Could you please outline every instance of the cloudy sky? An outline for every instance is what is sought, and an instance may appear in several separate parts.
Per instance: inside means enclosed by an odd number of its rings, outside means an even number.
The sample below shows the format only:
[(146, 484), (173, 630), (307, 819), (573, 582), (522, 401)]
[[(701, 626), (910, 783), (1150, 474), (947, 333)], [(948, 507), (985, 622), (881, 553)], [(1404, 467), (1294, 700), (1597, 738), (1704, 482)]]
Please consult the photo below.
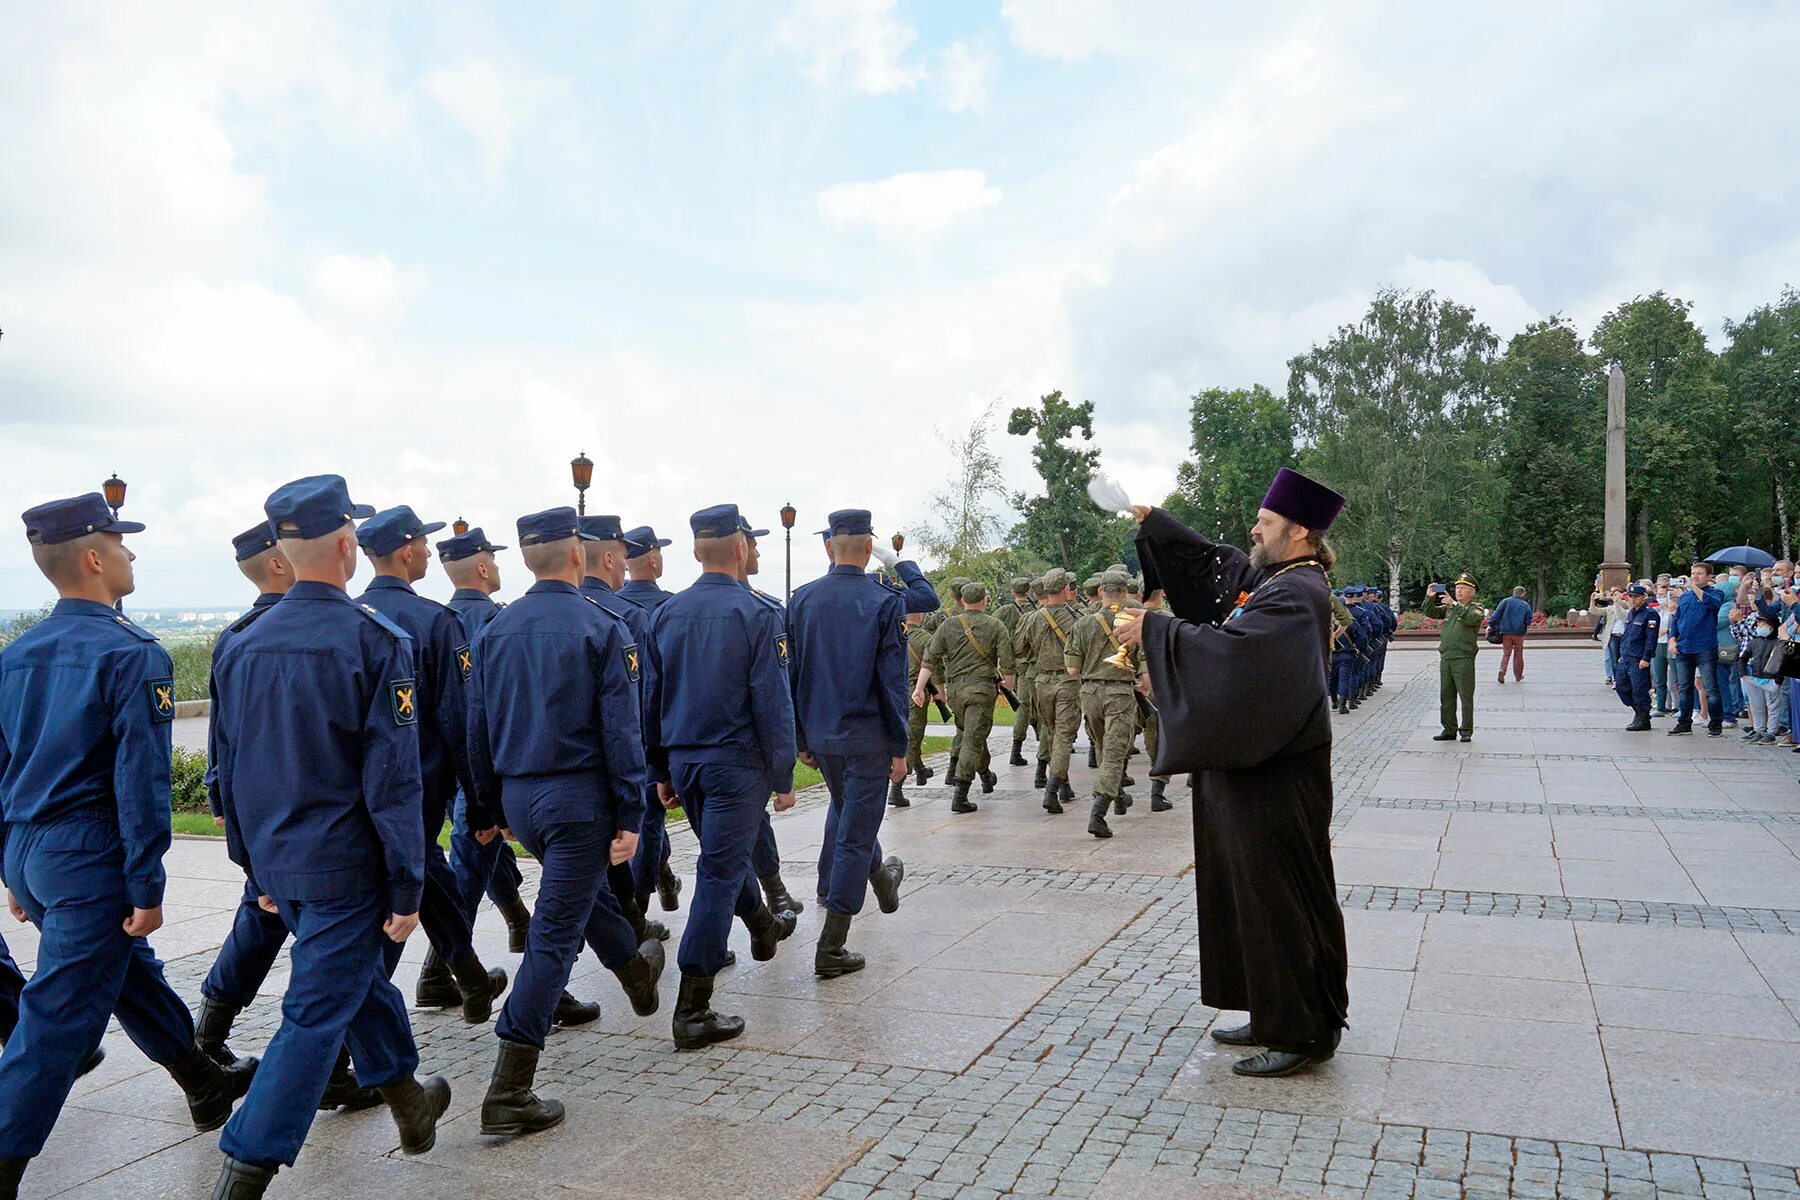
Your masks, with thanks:
[[(10, 5), (0, 46), (0, 511), (92, 488), (113, 470), (130, 481), (142, 606), (242, 604), (227, 538), (256, 519), (270, 487), (303, 473), (343, 472), (359, 500), (478, 522), (504, 542), (518, 513), (572, 500), (566, 462), (583, 449), (597, 462), (590, 507), (681, 534), (694, 507), (732, 499), (765, 524), (791, 499), (809, 530), (834, 506), (872, 507), (883, 531), (915, 524), (949, 463), (941, 442), (992, 402), (1023, 403), (1056, 386), (1096, 403), (1105, 464), (1144, 499), (1165, 494), (1185, 445), (1185, 396), (1206, 385), (1285, 384), (1284, 360), (1357, 315), (1379, 286), (1431, 287), (1475, 306), (1502, 336), (1557, 310), (1586, 328), (1616, 302), (1661, 286), (1694, 300), (1709, 329), (1800, 282), (1800, 178), (1789, 76), (1800, 51), (1800, 7), (1782, 4), (1203, 4), (1188, 0), (651, 0), (593, 5), (185, 4)], [(0, 541), (0, 607), (32, 606), (46, 597), (17, 529)], [(1023, 443), (1002, 436), (1014, 486), (1033, 482)], [(797, 578), (823, 567), (810, 537), (797, 553)], [(678, 544), (670, 579), (692, 575)]]

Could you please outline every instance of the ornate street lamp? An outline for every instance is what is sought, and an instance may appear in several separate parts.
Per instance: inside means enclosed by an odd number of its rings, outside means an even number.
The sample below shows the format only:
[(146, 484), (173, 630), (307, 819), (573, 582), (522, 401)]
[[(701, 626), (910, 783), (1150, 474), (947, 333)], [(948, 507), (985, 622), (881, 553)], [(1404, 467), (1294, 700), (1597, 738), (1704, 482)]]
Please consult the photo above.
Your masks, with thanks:
[(469, 525), (464, 518), (459, 515), (452, 524), (453, 533), (456, 537), (467, 533), (469, 529)]
[(591, 483), (594, 463), (582, 451), (570, 464), (573, 482), (578, 494), (578, 514), (585, 515), (585, 493)]
[(797, 510), (789, 503), (783, 506), (780, 511), (781, 522), (785, 532), (786, 562), (786, 572), (785, 595), (787, 600), (791, 602), (792, 584), (792, 532), (797, 516)]
[[(127, 483), (118, 477), (115, 471), (102, 485), (104, 498), (115, 520), (119, 517), (119, 510), (125, 502), (127, 490)], [(114, 603), (116, 610), (122, 614), (124, 611), (122, 597)]]
[(893, 550), (898, 554), (903, 550), (905, 539), (903, 533), (895, 533), (891, 540)]

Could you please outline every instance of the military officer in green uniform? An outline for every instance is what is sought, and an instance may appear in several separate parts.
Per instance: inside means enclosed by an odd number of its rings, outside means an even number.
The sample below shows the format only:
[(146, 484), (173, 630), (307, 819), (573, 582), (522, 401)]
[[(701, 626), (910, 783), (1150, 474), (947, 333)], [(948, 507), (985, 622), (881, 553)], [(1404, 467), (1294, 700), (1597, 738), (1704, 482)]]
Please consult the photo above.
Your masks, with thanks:
[(960, 741), (954, 768), (955, 791), (951, 812), (970, 813), (978, 807), (968, 799), (969, 786), (979, 776), (984, 794), (992, 791), (996, 778), (988, 767), (987, 742), (992, 726), (997, 682), (1011, 689), (1015, 668), (1010, 638), (999, 620), (986, 612), (988, 598), (986, 586), (971, 581), (960, 590), (963, 610), (946, 621), (932, 637), (912, 695), (914, 704), (923, 704), (930, 681), (941, 677), (957, 722)]
[[(935, 636), (937, 629), (952, 617), (963, 611), (962, 589), (973, 581), (963, 576), (951, 577), (948, 583), (945, 608), (928, 616), (926, 623), (928, 630)], [(961, 740), (961, 724), (953, 707), (951, 721), (954, 727), (950, 752), (950, 761), (952, 772), (950, 783), (954, 785), (954, 769), (960, 755)], [(944, 691), (944, 685), (940, 679), (937, 690), (940, 694)], [(984, 757), (982, 764), (984, 770), (988, 765), (988, 760)], [(936, 624), (931, 620), (936, 617)]]
[(1028, 766), (1023, 754), (1024, 739), (1031, 725), (1030, 684), (1034, 664), (1029, 659), (1019, 660), (1019, 630), (1036, 607), (1031, 595), (1031, 579), (1018, 577), (1011, 580), (1012, 596), (995, 614), (1007, 628), (1014, 650), (1018, 684), (1015, 690), (1018, 697), (1012, 728), (1013, 738), (1009, 764), (1013, 766)]
[[(924, 786), (934, 773), (922, 759), (922, 742), (928, 721), (929, 702), (910, 705), (908, 723), (907, 767), (912, 772), (917, 786)], [(917, 684), (917, 679), (931, 635), (924, 627), (924, 613), (909, 613), (905, 619), (909, 694)], [(910, 801), (906, 798), (901, 782), (895, 781), (890, 784), (888, 804), (893, 807), (910, 807)]]
[(1098, 609), (1079, 620), (1064, 657), (1067, 674), (1080, 680), (1080, 705), (1091, 735), (1099, 745), (1099, 765), (1088, 831), (1099, 839), (1113, 836), (1105, 818), (1109, 806), (1122, 815), (1130, 804), (1121, 787), (1126, 758), (1136, 733), (1136, 703), (1133, 691), (1147, 679), (1137, 651), (1128, 653), (1129, 666), (1122, 667), (1107, 660), (1122, 649), (1113, 632), (1119, 610), (1124, 607), (1127, 575), (1110, 570), (1099, 576)]
[[(1440, 583), (1429, 585), (1423, 611), (1427, 618), (1444, 621), (1440, 633), (1440, 715), (1442, 730), (1433, 741), (1453, 741), (1459, 736), (1464, 743), (1471, 741), (1474, 721), (1475, 662), (1479, 644), (1479, 630), (1486, 616), (1485, 610), (1475, 601), (1477, 584), (1465, 572), (1453, 584), (1454, 603), (1446, 603), (1446, 591)], [(1457, 724), (1457, 704), (1461, 702), (1461, 724)]]
[(1050, 813), (1061, 813), (1063, 799), (1074, 799), (1068, 781), (1072, 747), (1080, 723), (1079, 682), (1062, 668), (1065, 652), (1080, 616), (1072, 605), (1073, 577), (1066, 571), (1054, 568), (1044, 576), (1040, 607), (1023, 627), (1028, 640), (1027, 649), (1037, 668), (1031, 685), (1033, 710), (1039, 725), (1037, 785), (1044, 788), (1043, 808)]

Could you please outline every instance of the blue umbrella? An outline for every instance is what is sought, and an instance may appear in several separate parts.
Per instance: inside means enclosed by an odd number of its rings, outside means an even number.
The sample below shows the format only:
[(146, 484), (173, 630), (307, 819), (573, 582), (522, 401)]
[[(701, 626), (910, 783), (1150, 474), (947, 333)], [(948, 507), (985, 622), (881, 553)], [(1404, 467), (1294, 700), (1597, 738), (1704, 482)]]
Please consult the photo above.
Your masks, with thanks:
[(1705, 557), (1704, 561), (1720, 566), (1740, 566), (1753, 569), (1773, 566), (1776, 561), (1773, 556), (1762, 550), (1748, 545), (1740, 545), (1719, 550)]

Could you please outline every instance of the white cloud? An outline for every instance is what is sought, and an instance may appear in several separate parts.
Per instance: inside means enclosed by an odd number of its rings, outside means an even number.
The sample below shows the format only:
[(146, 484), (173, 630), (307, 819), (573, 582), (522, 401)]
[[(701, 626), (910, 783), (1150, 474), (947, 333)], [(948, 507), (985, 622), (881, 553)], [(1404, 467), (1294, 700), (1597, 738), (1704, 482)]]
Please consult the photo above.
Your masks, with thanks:
[(868, 228), (881, 238), (916, 244), (934, 238), (954, 226), (997, 206), (1002, 198), (1002, 190), (988, 182), (984, 172), (972, 168), (899, 173), (881, 181), (839, 183), (823, 189), (817, 197), (818, 213), (826, 223), (838, 229)]
[(801, 56), (806, 77), (823, 84), (841, 79), (859, 91), (877, 95), (910, 90), (926, 76), (924, 67), (905, 58), (916, 37), (916, 31), (895, 13), (896, 0), (797, 0), (775, 33), (776, 44)]
[(489, 187), (497, 185), (504, 173), (521, 130), (548, 111), (569, 106), (569, 84), (565, 78), (537, 75), (489, 60), (472, 60), (430, 71), (421, 82), (424, 90), (441, 110), (475, 145), (480, 176)]
[(994, 67), (994, 55), (980, 44), (959, 41), (943, 49), (937, 57), (935, 81), (940, 101), (952, 112), (985, 110), (987, 104)]
[(1000, 10), (1014, 44), (1025, 53), (1074, 63), (1102, 53), (1166, 53), (1189, 50), (1194, 43), (1224, 35), (1235, 16), (1228, 7), (1200, 8), (1188, 0), (1003, 0)]
[(1504, 344), (1506, 340), (1545, 315), (1528, 302), (1517, 287), (1495, 282), (1483, 268), (1471, 262), (1440, 260), (1422, 260), (1410, 254), (1389, 273), (1396, 286), (1411, 290), (1429, 290), (1474, 310)]
[(423, 270), (399, 268), (387, 254), (368, 256), (341, 254), (328, 254), (315, 263), (311, 271), (310, 287), (317, 305), (326, 314), (354, 323), (369, 324), (390, 324), (399, 319), (412, 299), (423, 287), (425, 278)]

